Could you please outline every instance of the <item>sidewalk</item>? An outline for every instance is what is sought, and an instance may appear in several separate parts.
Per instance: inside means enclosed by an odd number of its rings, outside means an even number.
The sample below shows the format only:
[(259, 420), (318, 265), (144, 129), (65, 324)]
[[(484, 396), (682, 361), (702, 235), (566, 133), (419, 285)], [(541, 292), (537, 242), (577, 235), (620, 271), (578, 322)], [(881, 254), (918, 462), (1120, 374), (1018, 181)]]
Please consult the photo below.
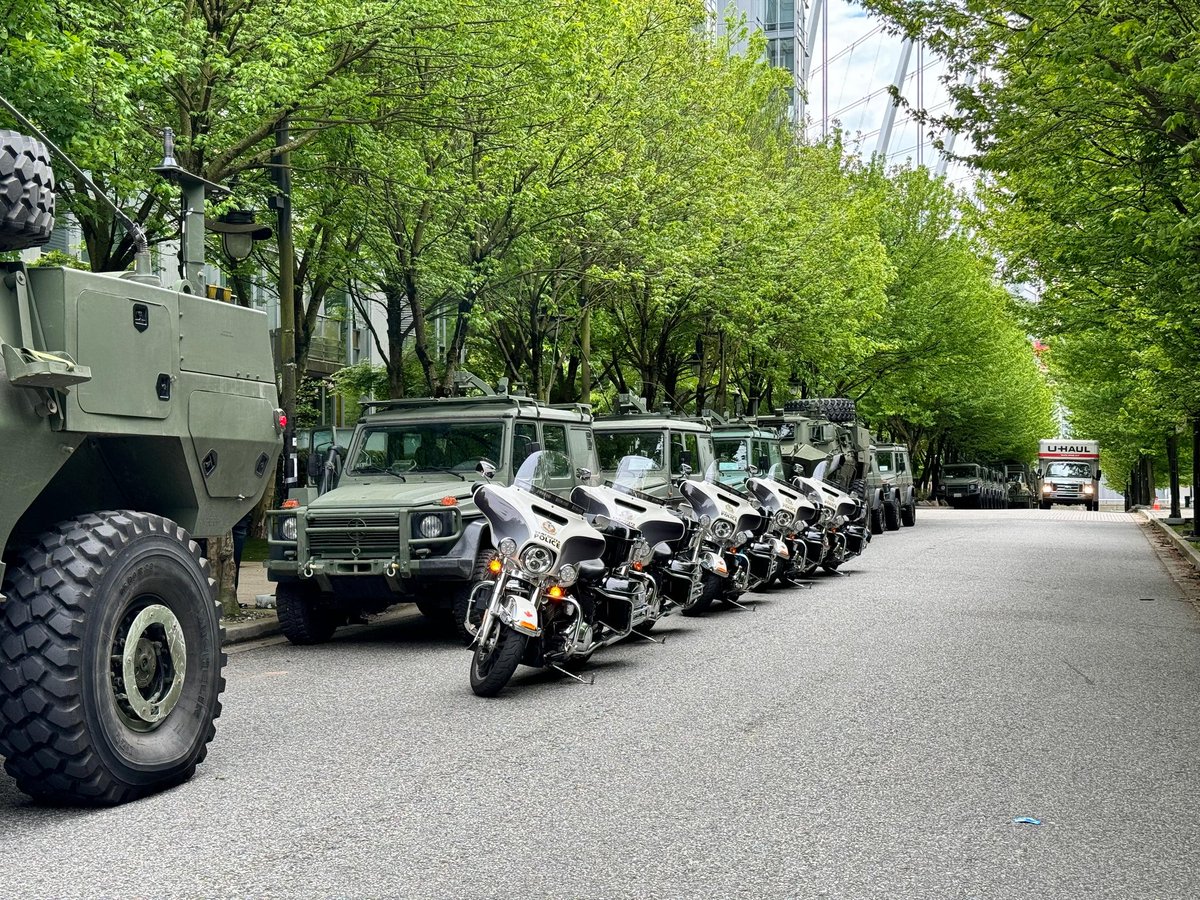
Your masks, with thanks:
[(245, 561), (239, 571), (238, 599), (242, 609), (242, 616), (225, 621), (225, 645), (234, 644), (273, 636), (280, 633), (280, 627), (274, 609), (261, 609), (256, 607), (256, 598), (260, 595), (274, 595), (274, 584), (268, 581), (266, 569), (261, 561)]
[[(1137, 511), (1163, 535), (1183, 556), (1196, 570), (1200, 573), (1200, 547), (1182, 536), (1179, 532), (1165, 521), (1168, 516), (1169, 510), (1157, 510), (1138, 507)], [(1183, 530), (1192, 531), (1193, 509), (1183, 509), (1182, 513), (1186, 526)]]

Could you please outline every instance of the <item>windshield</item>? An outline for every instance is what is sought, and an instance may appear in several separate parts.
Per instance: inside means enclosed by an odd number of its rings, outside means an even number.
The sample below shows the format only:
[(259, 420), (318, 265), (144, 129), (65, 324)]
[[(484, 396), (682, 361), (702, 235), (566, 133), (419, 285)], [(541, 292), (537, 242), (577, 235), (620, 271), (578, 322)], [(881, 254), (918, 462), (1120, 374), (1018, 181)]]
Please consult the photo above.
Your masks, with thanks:
[(652, 460), (659, 469), (663, 464), (663, 436), (661, 431), (631, 432), (631, 431), (595, 433), (596, 447), (600, 463), (600, 468), (605, 471), (612, 471), (617, 469), (621, 460), (628, 456), (640, 456)]
[(375, 426), (365, 429), (347, 472), (352, 475), (386, 473), (397, 474), (442, 472), (465, 473), (474, 472), (481, 458), (496, 463), (500, 461), (504, 427), (503, 422), (422, 422)]
[(1092, 478), (1092, 464), (1085, 462), (1053, 462), (1048, 465), (1046, 473), (1047, 477)]
[(893, 456), (892, 451), (882, 450), (884, 451), (877, 451), (876, 457), (879, 471), (882, 473), (887, 473), (893, 471)]
[(974, 465), (950, 465), (945, 467), (943, 475), (946, 478), (967, 478), (978, 477), (978, 467)]
[(643, 493), (652, 491), (668, 484), (668, 479), (665, 470), (651, 459), (643, 456), (632, 455), (621, 458), (612, 484), (616, 487)]
[(750, 463), (750, 438), (714, 438), (714, 448), (716, 460), (722, 473), (731, 472), (746, 472)]
[(533, 453), (524, 461), (515, 477), (514, 482), (517, 487), (535, 492), (539, 490), (548, 491), (552, 488), (552, 479), (561, 479), (570, 473), (570, 462), (567, 456), (561, 452), (544, 450)]

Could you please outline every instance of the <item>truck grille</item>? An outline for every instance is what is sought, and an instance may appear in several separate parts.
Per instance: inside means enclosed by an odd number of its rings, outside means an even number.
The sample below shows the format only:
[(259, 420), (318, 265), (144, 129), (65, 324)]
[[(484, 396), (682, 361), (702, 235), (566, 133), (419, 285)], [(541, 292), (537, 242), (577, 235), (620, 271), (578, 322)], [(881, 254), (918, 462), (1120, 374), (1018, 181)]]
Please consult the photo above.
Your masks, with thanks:
[(310, 554), (322, 556), (360, 558), (389, 558), (397, 553), (399, 546), (399, 514), (384, 514), (319, 516), (311, 518), (306, 525), (305, 534)]

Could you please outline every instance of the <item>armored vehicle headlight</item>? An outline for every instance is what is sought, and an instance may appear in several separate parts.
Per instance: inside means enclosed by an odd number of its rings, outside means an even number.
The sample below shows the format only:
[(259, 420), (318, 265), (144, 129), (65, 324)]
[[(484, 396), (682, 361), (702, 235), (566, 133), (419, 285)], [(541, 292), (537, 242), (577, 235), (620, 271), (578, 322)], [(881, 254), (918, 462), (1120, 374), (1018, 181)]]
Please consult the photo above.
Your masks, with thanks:
[(565, 587), (573, 584), (578, 579), (578, 570), (574, 565), (566, 564), (560, 568), (558, 577), (561, 585)]
[(526, 548), (521, 556), (521, 565), (531, 574), (537, 576), (545, 574), (552, 568), (554, 561), (554, 554), (546, 548), (539, 545), (533, 545)]
[(500, 554), (504, 557), (511, 557), (515, 556), (518, 548), (515, 540), (507, 537), (501, 540), (498, 549)]
[(288, 541), (296, 541), (298, 536), (297, 516), (290, 516), (282, 519), (280, 527), (280, 534), (282, 539)]
[(781, 528), (785, 528), (791, 524), (793, 518), (792, 513), (785, 509), (781, 509), (775, 512), (773, 519), (776, 526)]
[(712, 523), (712, 529), (714, 536), (721, 540), (729, 539), (734, 533), (734, 525), (731, 521), (721, 518), (719, 518)]
[(433, 514), (423, 516), (419, 521), (418, 526), (419, 533), (425, 538), (435, 538), (439, 537), (444, 533), (445, 527), (441, 516)]

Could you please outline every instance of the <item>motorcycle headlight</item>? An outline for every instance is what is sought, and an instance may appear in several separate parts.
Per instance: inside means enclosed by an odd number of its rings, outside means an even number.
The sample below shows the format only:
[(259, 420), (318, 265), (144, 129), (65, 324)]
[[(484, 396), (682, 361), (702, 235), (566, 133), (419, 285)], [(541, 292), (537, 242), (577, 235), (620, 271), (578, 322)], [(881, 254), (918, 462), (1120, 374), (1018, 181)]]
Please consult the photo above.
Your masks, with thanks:
[(504, 557), (510, 558), (516, 555), (517, 549), (517, 544), (515, 540), (511, 538), (505, 538), (500, 541), (498, 548), (499, 553)]
[(789, 510), (781, 509), (774, 514), (773, 520), (776, 526), (780, 528), (786, 528), (791, 524), (793, 517)]
[(521, 556), (521, 564), (529, 574), (537, 576), (545, 574), (552, 568), (554, 561), (554, 554), (546, 548), (539, 545), (531, 545), (524, 550)]
[(647, 541), (640, 539), (634, 543), (633, 552), (633, 562), (646, 563), (652, 557), (652, 549)]
[(418, 530), (421, 536), (425, 538), (436, 538), (441, 536), (444, 532), (444, 524), (441, 516), (436, 514), (422, 516), (418, 523)]
[(578, 569), (573, 565), (567, 564), (560, 567), (558, 578), (561, 585), (565, 587), (573, 584), (578, 579)]
[(290, 516), (282, 519), (280, 526), (280, 535), (283, 540), (290, 541), (296, 541), (298, 536), (297, 516)]
[(731, 537), (734, 531), (734, 525), (731, 521), (721, 518), (717, 518), (712, 524), (712, 531), (715, 537), (721, 540), (725, 540)]

